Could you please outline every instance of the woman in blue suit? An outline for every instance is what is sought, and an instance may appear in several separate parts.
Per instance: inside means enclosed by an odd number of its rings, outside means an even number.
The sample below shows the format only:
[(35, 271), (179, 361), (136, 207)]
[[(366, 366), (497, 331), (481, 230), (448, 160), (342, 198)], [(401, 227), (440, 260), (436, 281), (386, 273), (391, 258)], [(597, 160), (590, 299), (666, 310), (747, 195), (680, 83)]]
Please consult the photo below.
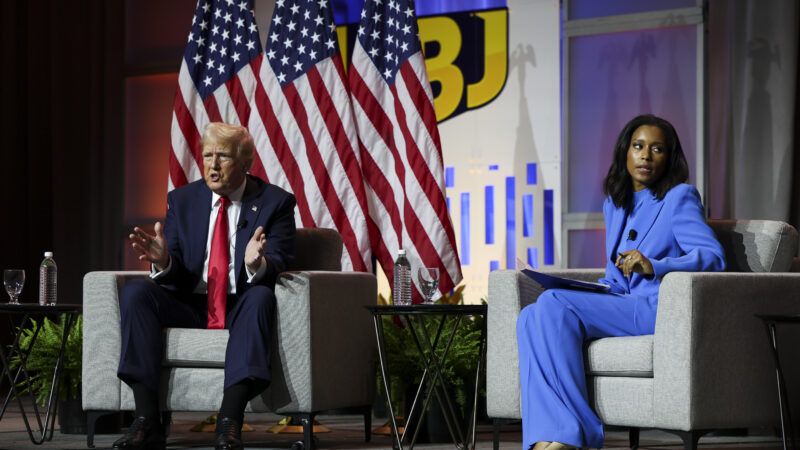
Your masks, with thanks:
[(707, 226), (699, 194), (693, 186), (684, 183), (688, 178), (688, 165), (676, 132), (669, 121), (650, 115), (633, 118), (620, 133), (614, 151), (613, 161), (604, 183), (606, 198), (603, 208), (606, 231), (606, 272), (600, 282), (611, 286), (608, 294), (557, 289), (544, 291), (534, 303), (523, 309), (517, 322), (523, 421), (523, 448), (555, 450), (576, 447), (602, 447), (604, 440), (603, 425), (588, 403), (582, 351), (585, 341), (603, 337), (654, 334), (659, 285), (663, 276), (672, 271), (722, 271), (725, 267), (723, 251), (712, 230)]

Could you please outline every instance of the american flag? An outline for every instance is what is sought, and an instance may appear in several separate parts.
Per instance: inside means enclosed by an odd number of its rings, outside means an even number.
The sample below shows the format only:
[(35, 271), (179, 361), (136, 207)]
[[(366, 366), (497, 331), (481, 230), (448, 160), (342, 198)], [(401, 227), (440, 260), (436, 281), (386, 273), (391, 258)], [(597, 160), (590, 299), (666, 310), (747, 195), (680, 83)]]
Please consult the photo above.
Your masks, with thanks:
[[(174, 100), (169, 165), (169, 190), (202, 177), (202, 163), (200, 139), (203, 130), (209, 122), (223, 122), (247, 125), (250, 114), (250, 105), (256, 85), (256, 79), (253, 67), (261, 57), (261, 45), (252, 10), (252, 1), (216, 0), (200, 0), (197, 4), (179, 74), (178, 86)], [(257, 160), (251, 173), (263, 176), (263, 168)]]
[[(344, 246), (342, 261), (343, 270), (371, 271), (372, 267), (369, 229), (377, 230), (370, 220), (358, 152), (358, 140), (328, 0), (277, 0), (265, 49), (262, 55), (252, 11), (252, 1), (236, 3), (232, 0), (199, 0), (192, 32), (196, 36), (187, 47), (181, 72), (179, 94), (184, 91), (184, 71), (192, 88), (189, 98), (197, 104), (191, 141), (182, 127), (173, 129), (173, 151), (176, 142), (187, 141), (199, 165), (199, 131), (211, 119), (246, 125), (254, 138), (258, 156), (250, 172), (293, 193), (297, 200), (296, 221), (298, 226), (334, 228), (342, 235)], [(233, 61), (238, 42), (229, 43), (220, 35), (226, 31), (229, 38), (239, 29), (237, 19), (243, 19), (244, 28), (250, 32), (241, 39), (247, 50), (245, 62)], [(205, 48), (196, 66), (193, 59), (200, 39), (217, 44), (217, 53)], [(186, 180), (200, 178), (198, 168), (176, 157), (182, 168), (189, 166), (197, 172), (182, 171)], [(228, 46), (225, 56), (218, 54), (223, 44)], [(171, 163), (171, 178), (175, 186), (179, 185), (174, 176)], [(199, 26), (206, 19), (206, 28)], [(212, 84), (205, 85), (209, 76)]]
[(363, 172), (367, 185), (372, 217), (380, 231), (377, 241), (373, 243), (373, 250), (391, 282), (394, 256), (400, 248), (405, 248), (413, 271), (420, 267), (438, 267), (440, 272), (440, 292), (446, 292), (453, 288), (462, 278), (453, 229), (446, 206), (441, 146), (433, 104), (433, 96), (427, 76), (419, 39), (413, 0), (366, 0), (362, 12), (350, 69), (348, 73), (359, 136), (363, 146), (361, 150)]

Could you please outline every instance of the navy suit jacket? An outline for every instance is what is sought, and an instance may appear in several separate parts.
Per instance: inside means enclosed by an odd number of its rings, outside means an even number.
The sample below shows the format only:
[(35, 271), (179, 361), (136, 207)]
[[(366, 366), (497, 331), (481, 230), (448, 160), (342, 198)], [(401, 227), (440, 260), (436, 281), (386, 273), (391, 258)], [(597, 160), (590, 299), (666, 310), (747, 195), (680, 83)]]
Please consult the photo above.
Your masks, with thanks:
[[(235, 274), (237, 295), (241, 296), (251, 285), (247, 281), (247, 270), (243, 270), (245, 249), (256, 228), (263, 225), (268, 245), (265, 256), (268, 261), (266, 273), (256, 284), (274, 288), (278, 274), (286, 269), (294, 254), (295, 224), (294, 214), (295, 200), (293, 195), (256, 177), (247, 175), (238, 224), (228, 224), (236, 229)], [(182, 293), (191, 293), (202, 279), (208, 235), (212, 192), (202, 179), (171, 191), (168, 195), (168, 209), (164, 230), (171, 261), (171, 268), (164, 276), (157, 279), (159, 284)]]
[(661, 201), (654, 196), (648, 196), (631, 225), (638, 233), (634, 247), (650, 260), (654, 270), (654, 275), (643, 275), (635, 272), (628, 280), (614, 263), (617, 257), (615, 250), (618, 246), (626, 223), (626, 208), (617, 208), (609, 197), (605, 200), (603, 209), (606, 229), (606, 249), (607, 263), (605, 276), (600, 282), (610, 285), (612, 293), (633, 294), (656, 301), (661, 280), (668, 273), (674, 271), (721, 271), (725, 269), (724, 252), (715, 235), (706, 222), (700, 197), (695, 187), (687, 184), (674, 186)]

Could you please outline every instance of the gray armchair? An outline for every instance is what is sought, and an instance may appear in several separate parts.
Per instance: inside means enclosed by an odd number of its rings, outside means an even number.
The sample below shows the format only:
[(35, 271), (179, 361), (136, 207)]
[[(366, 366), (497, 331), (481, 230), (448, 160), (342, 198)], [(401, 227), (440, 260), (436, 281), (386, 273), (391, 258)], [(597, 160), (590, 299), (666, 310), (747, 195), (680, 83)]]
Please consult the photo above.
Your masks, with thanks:
[[(605, 338), (590, 342), (584, 355), (590, 396), (596, 411), (605, 424), (631, 428), (631, 447), (638, 448), (638, 428), (658, 428), (681, 435), (685, 449), (696, 449), (698, 438), (710, 430), (774, 425), (779, 423), (775, 374), (764, 326), (754, 313), (790, 314), (800, 312), (800, 273), (790, 273), (798, 243), (798, 234), (794, 228), (780, 221), (709, 221), (725, 251), (729, 273), (698, 273), (678, 272), (667, 274), (662, 281), (654, 335)], [(521, 308), (535, 301), (543, 289), (519, 271), (491, 272), (489, 280), (487, 335), (487, 414), (494, 419), (521, 419), (519, 369), (515, 325)], [(602, 276), (603, 270), (566, 269), (547, 271), (559, 276), (594, 281)], [(495, 450), (498, 444), (495, 428)]]
[[(298, 229), (296, 241), (296, 257), (289, 271), (280, 275), (275, 290), (277, 304), (271, 356), (272, 380), (269, 388), (249, 403), (247, 412), (271, 412), (299, 417), (304, 427), (304, 445), (307, 450), (313, 447), (312, 425), (314, 416), (321, 411), (336, 409), (356, 410), (364, 414), (366, 439), (370, 437), (371, 406), (374, 399), (374, 354), (376, 350), (370, 315), (363, 306), (376, 303), (377, 288), (375, 275), (365, 273), (341, 272), (342, 240), (336, 231), (324, 229)], [(92, 447), (95, 421), (100, 415), (113, 411), (134, 410), (132, 391), (116, 377), (121, 342), (118, 291), (129, 280), (148, 276), (147, 272), (91, 272), (84, 277), (84, 325), (82, 385), (83, 408), (89, 413), (87, 443)], [(217, 411), (221, 403), (223, 388), (223, 364), (228, 335), (227, 330), (183, 329), (174, 328), (164, 330), (166, 338), (162, 379), (162, 409), (166, 411)]]

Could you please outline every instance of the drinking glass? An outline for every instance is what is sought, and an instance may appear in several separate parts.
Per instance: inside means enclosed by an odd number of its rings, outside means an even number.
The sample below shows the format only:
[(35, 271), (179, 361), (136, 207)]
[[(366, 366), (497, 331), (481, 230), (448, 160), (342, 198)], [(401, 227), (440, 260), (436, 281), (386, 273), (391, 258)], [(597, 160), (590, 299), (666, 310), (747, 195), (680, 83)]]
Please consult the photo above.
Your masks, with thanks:
[(424, 297), (424, 304), (433, 304), (433, 296), (438, 291), (439, 279), (439, 269), (431, 267), (421, 267), (418, 271), (418, 279), (421, 290)]
[(18, 298), (23, 289), (25, 278), (25, 271), (21, 269), (6, 269), (3, 273), (3, 280), (6, 291), (10, 298), (9, 304), (19, 305)]

